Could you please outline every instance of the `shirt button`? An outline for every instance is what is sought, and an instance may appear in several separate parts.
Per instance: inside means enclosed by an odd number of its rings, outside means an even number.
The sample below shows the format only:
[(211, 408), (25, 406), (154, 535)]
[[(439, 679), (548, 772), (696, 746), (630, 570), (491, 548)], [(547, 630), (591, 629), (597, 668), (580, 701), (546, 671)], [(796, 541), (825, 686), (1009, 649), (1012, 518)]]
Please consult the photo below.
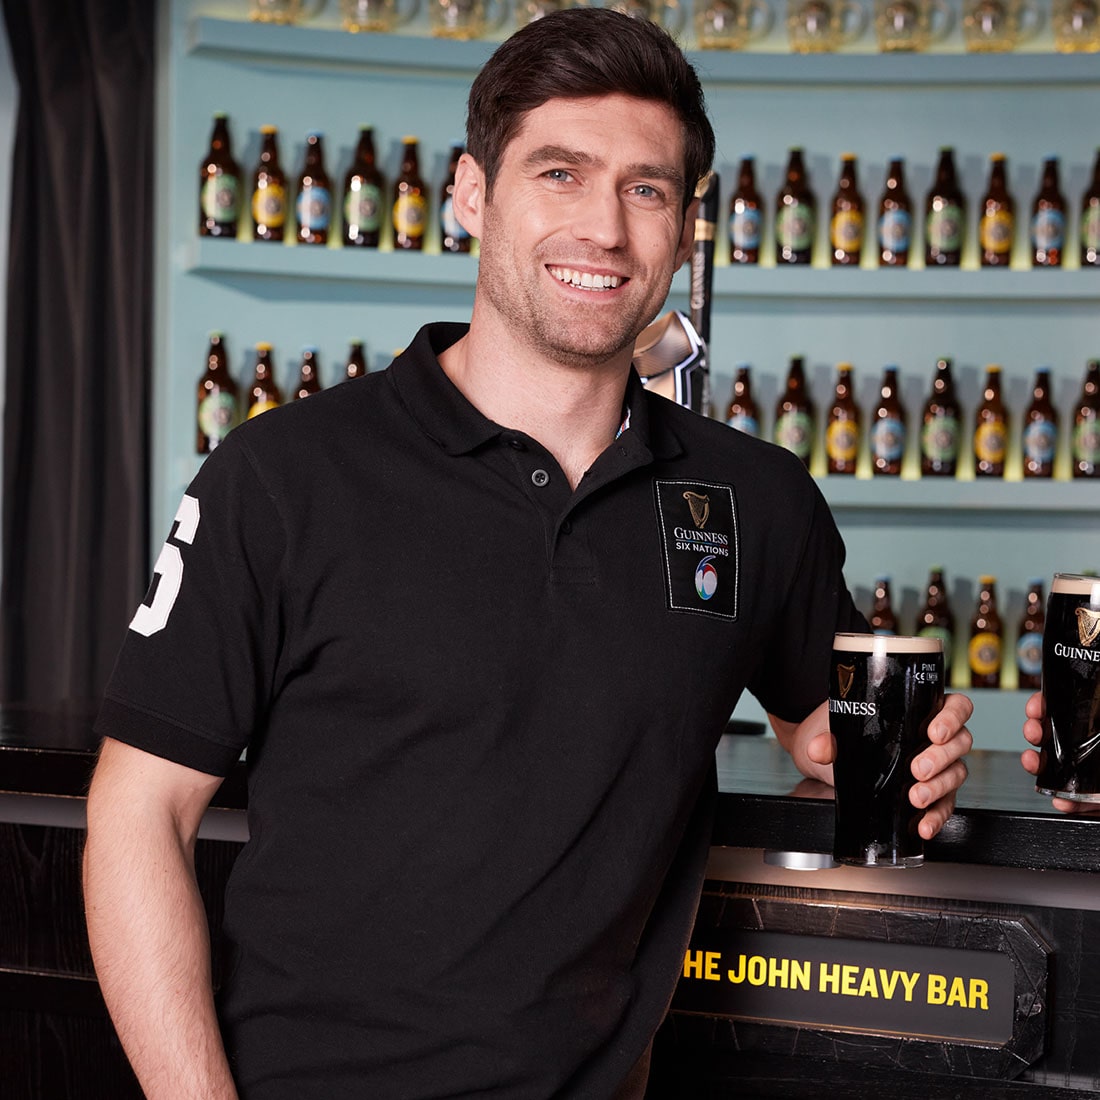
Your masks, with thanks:
[(520, 438), (513, 436), (507, 437), (507, 442), (509, 446), (518, 451), (526, 450), (524, 442)]
[(550, 477), (546, 470), (540, 469), (536, 469), (531, 476), (531, 480), (536, 487), (543, 487), (549, 483)]

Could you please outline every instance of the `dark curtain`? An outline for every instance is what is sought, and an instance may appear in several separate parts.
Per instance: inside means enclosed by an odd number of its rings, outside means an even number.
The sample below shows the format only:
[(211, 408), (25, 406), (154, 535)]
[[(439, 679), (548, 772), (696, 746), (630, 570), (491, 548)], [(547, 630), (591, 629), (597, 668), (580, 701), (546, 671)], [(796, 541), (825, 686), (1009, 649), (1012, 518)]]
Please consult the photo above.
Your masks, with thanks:
[(48, 704), (88, 701), (101, 694), (130, 616), (147, 580), (150, 363), (151, 359), (154, 3), (150, 0), (2, 0), (19, 90), (19, 105), (13, 164), (8, 283), (2, 486), (2, 583), (0, 587), (0, 700)]

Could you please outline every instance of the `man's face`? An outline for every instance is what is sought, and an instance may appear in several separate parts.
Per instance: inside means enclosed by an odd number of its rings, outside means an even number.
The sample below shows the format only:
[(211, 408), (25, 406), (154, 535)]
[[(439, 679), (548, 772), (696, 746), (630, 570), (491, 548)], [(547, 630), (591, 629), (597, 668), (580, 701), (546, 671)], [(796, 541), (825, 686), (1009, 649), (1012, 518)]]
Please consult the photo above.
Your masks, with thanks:
[(672, 275), (689, 254), (694, 220), (683, 216), (683, 142), (681, 125), (672, 110), (662, 104), (616, 94), (582, 99), (554, 99), (529, 112), (502, 157), (491, 200), (482, 203), (478, 226), (467, 226), (480, 239), (479, 302), (508, 333), (554, 361), (580, 367), (607, 360), (633, 345), (636, 336), (657, 314), (666, 299)]

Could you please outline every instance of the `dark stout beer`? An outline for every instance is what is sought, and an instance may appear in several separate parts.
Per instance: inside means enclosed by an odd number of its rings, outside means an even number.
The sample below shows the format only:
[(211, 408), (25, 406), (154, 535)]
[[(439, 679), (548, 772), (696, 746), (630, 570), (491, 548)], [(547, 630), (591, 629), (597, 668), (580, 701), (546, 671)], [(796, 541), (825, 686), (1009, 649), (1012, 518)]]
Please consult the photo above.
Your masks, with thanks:
[(1036, 779), (1037, 792), (1077, 801), (1100, 802), (1100, 578), (1055, 573), (1048, 603), (1043, 638), (1042, 686), (1045, 710), (1039, 772)]
[(923, 812), (912, 805), (908, 796), (914, 781), (910, 767), (915, 756), (930, 744), (927, 733), (930, 720), (941, 710), (944, 698), (944, 669), (941, 639), (857, 634), (836, 634), (830, 672), (830, 727), (838, 745), (834, 768), (836, 823), (833, 856), (838, 862), (862, 866), (912, 867), (923, 862), (923, 841), (916, 829)]

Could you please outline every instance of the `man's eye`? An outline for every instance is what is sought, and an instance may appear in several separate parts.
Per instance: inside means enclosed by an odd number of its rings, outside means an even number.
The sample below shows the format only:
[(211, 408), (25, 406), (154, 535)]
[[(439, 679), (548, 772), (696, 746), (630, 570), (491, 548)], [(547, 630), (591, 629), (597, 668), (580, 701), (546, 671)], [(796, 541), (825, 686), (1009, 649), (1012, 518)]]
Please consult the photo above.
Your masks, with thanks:
[(545, 173), (546, 177), (555, 181), (567, 182), (572, 178), (570, 171), (563, 169), (552, 169)]
[(645, 184), (639, 184), (634, 187), (635, 194), (643, 198), (656, 198), (660, 196), (660, 192), (653, 186)]

